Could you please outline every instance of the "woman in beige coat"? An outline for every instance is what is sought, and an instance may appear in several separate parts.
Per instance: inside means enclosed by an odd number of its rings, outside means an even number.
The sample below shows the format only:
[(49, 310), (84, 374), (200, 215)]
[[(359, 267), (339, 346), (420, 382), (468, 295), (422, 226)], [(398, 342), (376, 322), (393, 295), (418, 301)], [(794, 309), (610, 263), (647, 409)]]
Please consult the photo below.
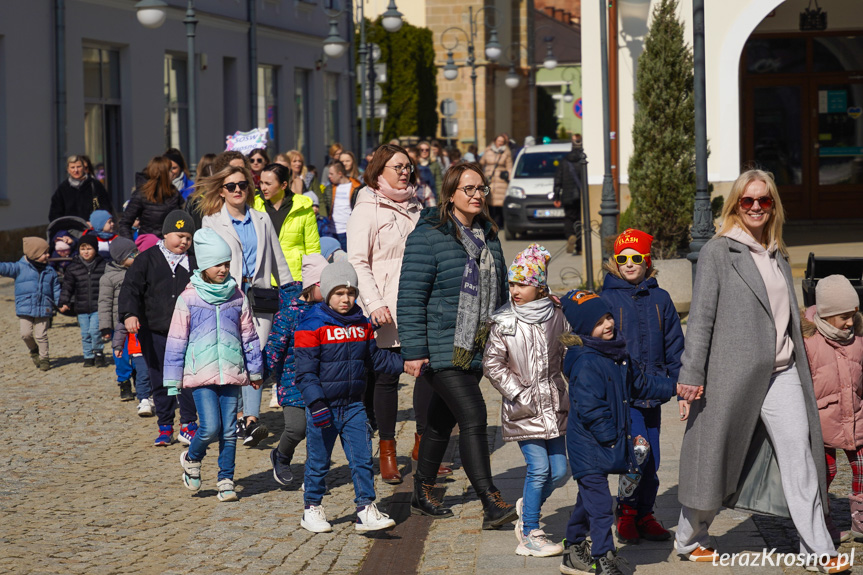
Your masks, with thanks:
[[(280, 245), (278, 237), (269, 216), (251, 208), (255, 190), (251, 173), (244, 167), (228, 166), (216, 174), (200, 181), (199, 186), (201, 197), (199, 204), (204, 215), (202, 227), (211, 228), (230, 246), (232, 255), (230, 273), (245, 294), (250, 287), (271, 288), (271, 278), (275, 278), (279, 285), (294, 281)], [(242, 439), (244, 445), (253, 447), (268, 435), (268, 429), (258, 421), (263, 390), (245, 386), (242, 391), (242, 403), (239, 410), (245, 417), (238, 420), (238, 438)], [(260, 341), (267, 341), (274, 314), (253, 311), (253, 320)]]
[[(387, 144), (377, 149), (364, 174), (366, 186), (357, 192), (357, 200), (347, 226), (348, 259), (358, 274), (359, 290), (358, 302), (376, 327), (376, 343), (379, 348), (399, 350), (400, 344), (396, 320), (397, 312), (396, 308), (400, 274), (407, 237), (414, 229), (420, 215), (421, 205), (415, 196), (416, 171), (405, 150), (399, 146)], [(382, 372), (376, 372), (374, 384), (374, 411), (380, 439), (380, 467), (383, 481), (395, 484), (402, 482), (396, 460), (395, 429), (398, 401), (397, 392), (399, 377)], [(431, 389), (424, 377), (419, 377), (414, 388), (414, 406), (417, 422), (416, 445), (424, 430)]]
[(513, 159), (508, 144), (508, 135), (500, 134), (495, 139), (494, 143), (489, 145), (481, 157), (479, 162), (490, 184), (491, 190), (488, 205), (490, 215), (500, 228), (503, 228), (503, 206), (510, 176), (513, 166)]

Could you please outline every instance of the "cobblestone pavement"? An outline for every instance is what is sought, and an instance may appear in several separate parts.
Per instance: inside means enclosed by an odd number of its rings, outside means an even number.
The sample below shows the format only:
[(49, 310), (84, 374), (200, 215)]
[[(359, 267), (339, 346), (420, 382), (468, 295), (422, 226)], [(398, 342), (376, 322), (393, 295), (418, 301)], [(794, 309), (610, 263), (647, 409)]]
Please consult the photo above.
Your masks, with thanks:
[[(5, 352), (0, 359), (0, 417), (2, 421), (0, 463), (0, 574), (161, 574), (358, 573), (376, 540), (382, 543), (388, 536), (363, 536), (353, 532), (353, 491), (344, 454), (336, 447), (324, 505), (335, 531), (315, 536), (299, 527), (303, 499), (296, 480), (292, 488), (280, 488), (273, 480), (267, 451), (276, 445), (283, 426), (280, 410), (264, 407), (261, 417), (273, 433), (255, 450), (238, 446), (236, 476), (239, 503), (219, 503), (215, 496), (217, 446), (213, 446), (203, 464), (203, 489), (195, 494), (182, 487), (178, 459), (183, 448), (179, 443), (166, 448), (151, 447), (157, 430), (154, 418), (137, 418), (133, 402), (120, 402), (112, 368), (82, 368), (79, 332), (73, 319), (58, 317), (49, 333), (54, 368), (44, 374), (33, 367), (18, 336), (11, 281), (0, 279), (0, 340)], [(481, 506), (460, 465), (457, 445), (453, 445), (455, 474), (441, 485), (445, 503), (453, 506), (454, 518), (432, 522), (424, 542), (415, 541), (421, 557), (416, 571), (423, 574), (510, 574), (556, 573), (560, 558), (541, 559), (516, 557), (512, 525), (497, 531), (481, 531)], [(785, 553), (796, 549), (796, 535), (789, 521), (726, 510), (717, 518), (712, 534), (721, 551), (759, 551), (765, 546)], [(517, 445), (501, 442), (499, 426), (500, 395), (484, 381), (495, 482), (507, 500), (514, 503), (521, 493), (524, 463)], [(778, 573), (780, 569), (725, 568), (682, 562), (672, 551), (670, 542), (621, 547), (621, 553), (639, 573), (668, 575), (679, 572), (746, 573), (754, 571)], [(674, 528), (679, 510), (676, 498), (678, 450), (683, 430), (670, 403), (665, 410), (660, 493), (656, 515), (667, 528)], [(547, 533), (561, 540), (578, 487), (570, 479), (542, 508)], [(410, 377), (404, 377), (400, 393), (398, 433), (400, 464), (407, 469), (413, 438)], [(845, 497), (850, 489), (850, 468), (843, 459), (833, 488), (835, 521), (844, 530), (850, 525)], [(383, 511), (395, 500), (406, 501), (404, 492), (394, 498), (394, 488), (377, 480), (376, 487)], [(292, 470), (301, 478), (304, 448), (301, 444)], [(859, 559), (863, 553), (861, 544), (844, 544), (843, 552), (855, 548)], [(804, 573), (800, 568), (780, 570), (793, 574)]]

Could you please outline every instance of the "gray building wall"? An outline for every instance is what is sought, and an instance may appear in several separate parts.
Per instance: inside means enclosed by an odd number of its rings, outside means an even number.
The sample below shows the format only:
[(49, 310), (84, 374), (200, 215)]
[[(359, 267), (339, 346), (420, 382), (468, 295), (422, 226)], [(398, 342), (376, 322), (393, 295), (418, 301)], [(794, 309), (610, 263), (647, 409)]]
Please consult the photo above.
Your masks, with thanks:
[[(20, 237), (46, 224), (50, 198), (64, 174), (57, 174), (55, 91), (55, 0), (6, 0), (0, 3), (0, 256), (7, 257), (20, 253)], [(171, 7), (166, 23), (158, 29), (145, 29), (137, 20), (133, 0), (65, 0), (65, 32), (67, 153), (84, 153), (84, 72), (82, 54), (84, 47), (101, 47), (119, 50), (120, 64), (122, 174), (108, 174), (121, 179), (126, 199), (134, 182), (134, 172), (143, 168), (151, 157), (165, 150), (164, 58), (167, 53), (186, 58), (185, 0), (167, 0)], [(320, 165), (329, 142), (324, 141), (324, 73), (339, 73), (339, 140), (350, 142), (348, 57), (326, 61), (321, 44), (328, 31), (327, 18), (317, 3), (300, 0), (255, 0), (258, 26), (257, 45), (258, 64), (278, 66), (277, 91), (279, 152), (295, 147), (294, 69), (309, 69), (309, 163)], [(254, 128), (250, 107), (247, 0), (197, 0), (197, 90), (198, 154), (223, 151), (227, 134)], [(342, 37), (347, 36), (344, 17), (341, 26)]]

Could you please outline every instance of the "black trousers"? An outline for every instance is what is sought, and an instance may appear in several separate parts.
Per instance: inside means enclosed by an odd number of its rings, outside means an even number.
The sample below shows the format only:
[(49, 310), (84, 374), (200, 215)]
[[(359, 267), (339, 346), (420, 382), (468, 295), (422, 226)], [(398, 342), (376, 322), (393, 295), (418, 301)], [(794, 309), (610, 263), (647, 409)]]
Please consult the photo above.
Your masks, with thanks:
[(487, 430), (487, 411), (479, 385), (481, 374), (454, 369), (445, 369), (433, 373), (429, 379), (433, 392), (429, 405), (427, 427), (420, 443), (417, 475), (427, 478), (435, 478), (443, 459), (454, 425), (459, 424), (459, 446), (461, 459), (470, 482), (477, 494), (493, 488)]
[(191, 388), (183, 388), (178, 396), (169, 396), (163, 384), (163, 370), (167, 339), (166, 334), (153, 333), (147, 330), (141, 330), (138, 335), (143, 355), (147, 364), (156, 411), (158, 425), (173, 425), (178, 398), (180, 410), (180, 424), (192, 423), (198, 419)]
[(567, 240), (572, 235), (576, 235), (576, 251), (581, 252), (582, 239), (581, 220), (581, 210), (579, 202), (570, 204), (563, 204), (564, 214), (564, 236)]

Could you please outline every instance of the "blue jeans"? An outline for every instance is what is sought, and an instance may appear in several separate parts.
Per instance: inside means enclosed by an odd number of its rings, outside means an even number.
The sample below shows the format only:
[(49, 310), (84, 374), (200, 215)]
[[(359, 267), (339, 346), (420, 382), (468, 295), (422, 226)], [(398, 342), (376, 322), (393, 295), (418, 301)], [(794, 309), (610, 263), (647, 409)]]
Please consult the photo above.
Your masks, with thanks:
[(260, 415), (263, 387), (256, 389), (250, 385), (242, 387), (241, 400), (241, 407), (244, 417), (252, 416), (258, 419)]
[(219, 444), (218, 463), (219, 467), (218, 480), (233, 479), (235, 467), (237, 400), (240, 390), (238, 385), (211, 385), (193, 388), (192, 393), (199, 418), (199, 427), (189, 446), (187, 459), (199, 461), (204, 458), (208, 445), (218, 440)]
[(347, 234), (345, 233), (336, 233), (336, 238), (340, 242), (341, 248), (343, 251), (347, 252)]
[(136, 397), (139, 401), (150, 397), (152, 393), (148, 367), (142, 354), (130, 357), (134, 365), (135, 373), (135, 385)]
[(128, 352), (128, 339), (124, 344), (122, 355), (119, 358), (112, 354), (115, 365), (115, 371), (118, 383), (130, 380), (132, 376), (133, 368), (132, 362)]
[(345, 407), (332, 407), (333, 421), (331, 426), (322, 429), (313, 425), (310, 412), (306, 408), (306, 444), (307, 452), (304, 481), (304, 504), (317, 506), (321, 504), (326, 489), (325, 478), (330, 466), (331, 455), (337, 438), (341, 440), (342, 447), (347, 457), (353, 481), (355, 494), (355, 503), (358, 507), (367, 505), (375, 500), (374, 480), (371, 441), (372, 431), (362, 402), (355, 402)]
[(523, 533), (527, 536), (531, 531), (539, 528), (540, 509), (557, 485), (565, 478), (567, 470), (566, 442), (564, 435), (548, 440), (539, 439), (517, 441), (526, 461), (526, 475), (523, 493), (523, 507), (522, 511)]
[(83, 356), (86, 359), (93, 359), (96, 353), (102, 353), (103, 347), (99, 325), (98, 312), (94, 312), (89, 314), (81, 314), (77, 315), (82, 340)]
[(630, 407), (631, 427), (631, 435), (633, 440), (639, 436), (645, 438), (650, 446), (647, 459), (640, 465), (641, 478), (635, 492), (630, 498), (622, 499), (618, 498), (618, 503), (630, 506), (636, 509), (638, 519), (652, 513), (659, 487), (659, 481), (657, 473), (660, 463), (660, 444), (659, 439), (661, 423), (661, 407), (657, 406), (652, 408)]

